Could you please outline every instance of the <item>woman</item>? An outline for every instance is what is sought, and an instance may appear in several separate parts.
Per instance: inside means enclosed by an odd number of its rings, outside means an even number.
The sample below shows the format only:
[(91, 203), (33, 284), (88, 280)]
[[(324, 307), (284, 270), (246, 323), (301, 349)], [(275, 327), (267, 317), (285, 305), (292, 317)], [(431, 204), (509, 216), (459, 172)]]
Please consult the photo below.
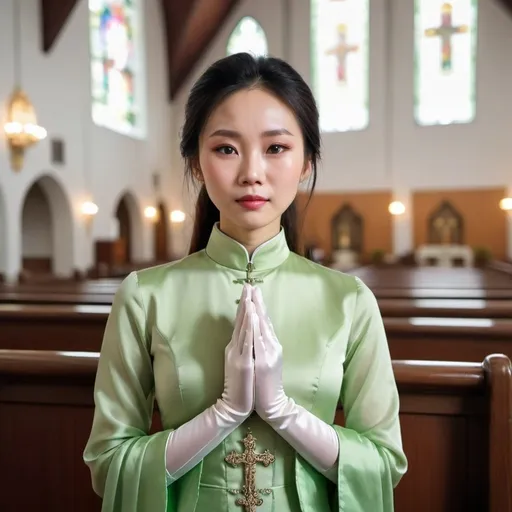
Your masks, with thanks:
[[(359, 279), (320, 266), (298, 255), (294, 200), (301, 182), (311, 177), (315, 185), (320, 143), (317, 108), (310, 90), (298, 74), (282, 60), (237, 54), (214, 63), (195, 84), (188, 100), (181, 149), (189, 176), (201, 183), (190, 255), (183, 260), (133, 273), (124, 280), (114, 300), (103, 341), (95, 389), (96, 407), (92, 431), (83, 457), (90, 468), (95, 491), (103, 498), (103, 510), (122, 512), (297, 511), (392, 512), (394, 488), (406, 470), (398, 416), (399, 401), (381, 317), (373, 294)], [(164, 431), (148, 435), (156, 397)], [(338, 402), (344, 404), (345, 428), (333, 424)]]

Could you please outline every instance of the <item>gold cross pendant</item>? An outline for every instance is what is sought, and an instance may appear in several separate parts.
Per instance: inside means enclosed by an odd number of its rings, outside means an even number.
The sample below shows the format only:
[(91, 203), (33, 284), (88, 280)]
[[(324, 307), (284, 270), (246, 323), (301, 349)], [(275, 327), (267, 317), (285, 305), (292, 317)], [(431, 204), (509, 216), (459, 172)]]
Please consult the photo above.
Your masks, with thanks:
[(275, 457), (267, 450), (260, 454), (255, 452), (256, 440), (249, 429), (247, 436), (242, 441), (245, 447), (244, 453), (239, 453), (232, 451), (224, 460), (235, 467), (243, 463), (244, 467), (244, 484), (241, 490), (228, 490), (233, 494), (243, 494), (243, 497), (237, 499), (235, 504), (244, 507), (246, 512), (256, 512), (256, 508), (262, 505), (264, 501), (260, 498), (260, 494), (268, 495), (272, 493), (271, 489), (257, 489), (255, 480), (256, 472), (256, 464), (261, 463), (266, 467), (275, 462)]

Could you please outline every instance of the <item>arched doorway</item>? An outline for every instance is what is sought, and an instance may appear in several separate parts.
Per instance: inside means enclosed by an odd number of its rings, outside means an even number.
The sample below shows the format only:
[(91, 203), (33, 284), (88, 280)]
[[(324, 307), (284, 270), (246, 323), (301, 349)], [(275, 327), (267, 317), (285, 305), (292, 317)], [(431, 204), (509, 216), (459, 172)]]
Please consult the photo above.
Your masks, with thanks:
[(168, 222), (167, 213), (164, 205), (161, 202), (158, 206), (158, 219), (154, 226), (154, 257), (157, 262), (164, 262), (168, 260)]
[(32, 275), (52, 275), (60, 277), (71, 277), (73, 273), (73, 223), (71, 209), (65, 192), (60, 184), (52, 176), (43, 176), (31, 185), (27, 191), (22, 205), (22, 268), (25, 274)]
[(7, 209), (4, 201), (2, 189), (0, 187), (0, 282), (2, 282), (6, 272), (7, 256), (7, 244), (6, 221)]
[(137, 243), (141, 244), (141, 221), (139, 211), (135, 197), (129, 192), (123, 194), (119, 200), (115, 209), (115, 214), (118, 224), (118, 237), (119, 249), (121, 256), (118, 261), (125, 264), (134, 262)]

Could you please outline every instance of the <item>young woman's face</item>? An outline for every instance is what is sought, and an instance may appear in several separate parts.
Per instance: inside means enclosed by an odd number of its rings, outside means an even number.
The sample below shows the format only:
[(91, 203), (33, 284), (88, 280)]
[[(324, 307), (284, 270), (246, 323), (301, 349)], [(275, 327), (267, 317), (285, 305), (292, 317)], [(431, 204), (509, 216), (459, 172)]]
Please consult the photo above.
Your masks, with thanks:
[(220, 212), (220, 227), (225, 233), (236, 238), (251, 232), (259, 238), (270, 238), (279, 232), (281, 216), (295, 198), (300, 181), (308, 176), (311, 170), (311, 162), (305, 162), (303, 136), (293, 112), (275, 96), (264, 90), (255, 88), (240, 91), (231, 95), (214, 109), (201, 134), (199, 148), (199, 169), (210, 197)]

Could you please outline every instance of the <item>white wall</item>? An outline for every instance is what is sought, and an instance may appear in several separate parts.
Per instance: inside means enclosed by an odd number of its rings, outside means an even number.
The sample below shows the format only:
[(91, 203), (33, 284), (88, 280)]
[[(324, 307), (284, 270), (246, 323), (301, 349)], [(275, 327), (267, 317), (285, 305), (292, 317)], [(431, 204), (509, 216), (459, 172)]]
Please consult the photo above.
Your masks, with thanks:
[[(392, 188), (399, 191), (440, 188), (465, 188), (506, 186), (511, 183), (512, 146), (509, 135), (512, 130), (512, 102), (508, 99), (512, 87), (512, 68), (509, 57), (512, 53), (512, 16), (496, 1), (480, 0), (478, 44), (477, 92), (478, 100), (476, 118), (473, 124), (441, 127), (420, 127), (415, 124), (413, 113), (413, 0), (373, 0), (371, 4), (370, 85), (370, 125), (365, 131), (323, 134), (323, 160), (319, 175), (318, 190), (329, 191), (387, 189)], [(252, 15), (260, 22), (267, 34), (271, 55), (288, 59), (311, 85), (310, 58), (310, 12), (308, 0), (245, 0), (232, 15), (197, 68), (192, 78), (181, 91), (174, 110), (175, 121), (181, 123), (184, 103), (192, 83), (209, 64), (225, 55), (225, 46), (231, 30), (243, 15)], [(174, 156), (175, 168), (178, 161), (177, 151)]]
[(394, 35), (393, 40), (393, 83), (393, 163), (398, 181), (415, 189), (497, 187), (506, 186), (511, 183), (510, 163), (512, 159), (512, 148), (509, 135), (512, 129), (512, 103), (509, 98), (512, 87), (512, 69), (510, 57), (512, 50), (512, 15), (495, 0), (480, 0), (477, 60), (477, 107), (475, 120), (472, 124), (422, 128), (414, 125), (411, 94), (413, 83), (413, 48), (408, 42), (413, 36), (411, 25), (407, 23), (412, 17), (413, 3), (407, 0), (393, 0)]
[[(40, 3), (33, 0), (2, 0), (0, 7), (0, 99), (5, 105), (14, 86), (13, 57), (13, 2), (18, 1), (21, 9), (22, 39), (22, 85), (36, 107), (39, 122), (48, 130), (49, 138), (27, 152), (24, 169), (17, 174), (10, 169), (9, 156), (5, 143), (0, 143), (0, 187), (5, 195), (6, 247), (0, 247), (4, 254), (0, 261), (0, 272), (5, 271), (12, 279), (19, 271), (21, 245), (19, 232), (22, 199), (32, 183), (41, 174), (54, 175), (62, 186), (73, 208), (74, 246), (74, 264), (76, 269), (85, 270), (93, 263), (93, 238), (112, 238), (112, 222), (116, 201), (124, 191), (129, 191), (136, 197), (142, 217), (144, 206), (157, 203), (152, 184), (152, 175), (157, 172), (161, 174), (161, 198), (169, 205), (170, 172), (171, 108), (169, 103), (165, 51), (165, 35), (159, 0), (147, 0), (143, 1), (145, 18), (144, 34), (145, 38), (147, 115), (148, 132), (145, 140), (132, 139), (94, 125), (90, 113), (90, 86), (88, 9), (87, 0), (80, 0), (50, 53), (45, 55), (41, 49)], [(50, 164), (50, 137), (61, 137), (66, 145), (66, 164), (55, 168)], [(152, 227), (148, 221), (143, 220), (147, 227), (134, 255), (137, 259), (152, 259)], [(85, 200), (93, 200), (101, 208), (92, 225), (88, 227), (80, 212), (80, 205)], [(4, 107), (1, 113), (2, 122), (5, 115)]]
[[(133, 194), (142, 213), (145, 206), (163, 199), (169, 211), (181, 208), (190, 215), (185, 226), (171, 226), (178, 252), (186, 247), (194, 207), (183, 181), (183, 165), (179, 152), (179, 133), (182, 126), (185, 101), (192, 85), (209, 64), (224, 56), (228, 37), (242, 15), (253, 15), (266, 31), (271, 55), (288, 59), (310, 84), (309, 0), (244, 0), (233, 12), (197, 66), (171, 107), (167, 100), (167, 86), (164, 29), (159, 0), (145, 0), (145, 24), (148, 120), (148, 138), (143, 141), (127, 138), (93, 125), (90, 114), (88, 28), (87, 0), (80, 1), (50, 54), (42, 54), (40, 47), (39, 1), (18, 0), (21, 6), (23, 47), (22, 66), (23, 85), (36, 107), (40, 123), (48, 129), (50, 136), (63, 137), (66, 144), (66, 165), (53, 169), (49, 160), (49, 142), (45, 141), (28, 152), (24, 169), (18, 175), (11, 171), (5, 144), (0, 144), (0, 193), (4, 198), (4, 208), (0, 208), (0, 270), (13, 277), (19, 270), (21, 209), (22, 199), (31, 184), (43, 173), (56, 177), (73, 208), (74, 246), (73, 260), (76, 269), (85, 269), (92, 263), (93, 238), (107, 238), (114, 235), (112, 218), (117, 200), (126, 190)], [(371, 116), (369, 129), (351, 133), (323, 134), (323, 156), (318, 185), (319, 191), (366, 190), (392, 188), (405, 198), (415, 189), (494, 187), (511, 186), (512, 145), (509, 141), (512, 130), (512, 103), (508, 98), (512, 85), (512, 68), (509, 57), (512, 52), (512, 16), (496, 1), (480, 0), (478, 44), (477, 93), (478, 100), (476, 120), (468, 125), (423, 128), (416, 126), (413, 116), (413, 2), (409, 0), (372, 0), (371, 5), (370, 94)], [(0, 5), (0, 99), (6, 102), (13, 87), (13, 0), (1, 0)], [(145, 228), (135, 258), (151, 258), (153, 229), (143, 218)], [(79, 205), (86, 199), (93, 199), (101, 209), (89, 228), (79, 213)], [(154, 198), (151, 175), (156, 172), (161, 174), (161, 192)]]

